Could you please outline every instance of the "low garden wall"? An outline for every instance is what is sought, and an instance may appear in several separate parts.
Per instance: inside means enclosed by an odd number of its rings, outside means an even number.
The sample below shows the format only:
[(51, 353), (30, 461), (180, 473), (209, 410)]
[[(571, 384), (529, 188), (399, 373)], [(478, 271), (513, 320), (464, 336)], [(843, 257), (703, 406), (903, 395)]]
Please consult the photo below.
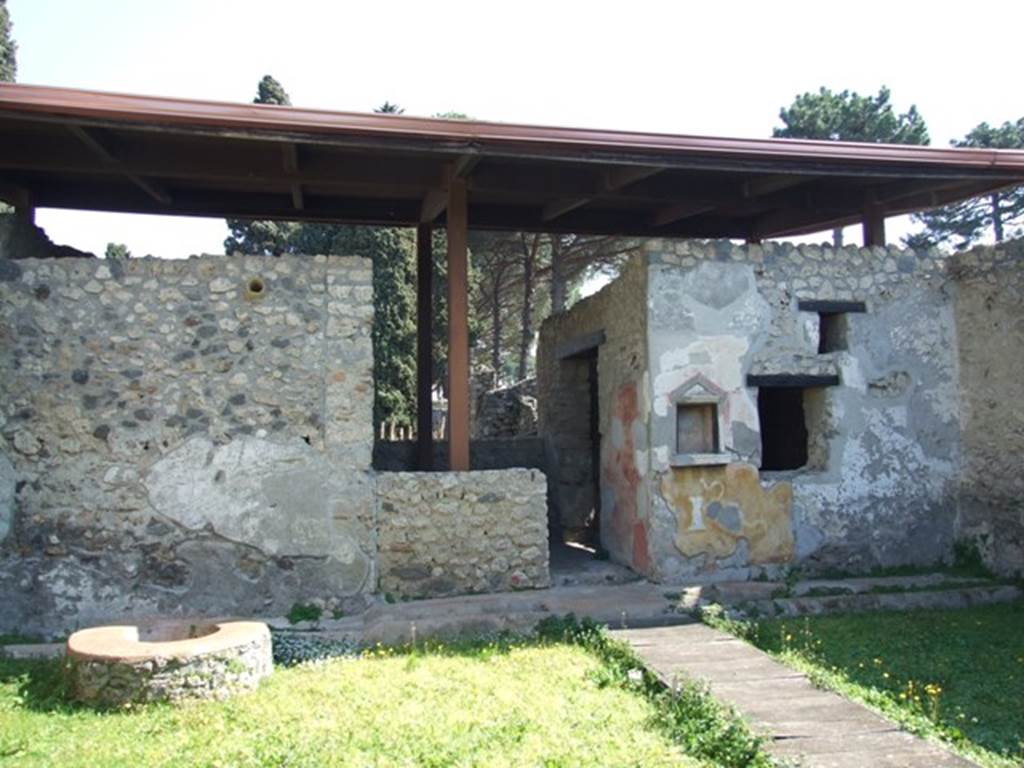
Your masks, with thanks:
[(379, 509), (379, 589), (386, 595), (415, 598), (472, 592), (488, 592), (549, 586), (548, 535), (545, 475), (529, 468), (468, 472), (419, 473), (407, 472), (378, 474), (377, 486)]

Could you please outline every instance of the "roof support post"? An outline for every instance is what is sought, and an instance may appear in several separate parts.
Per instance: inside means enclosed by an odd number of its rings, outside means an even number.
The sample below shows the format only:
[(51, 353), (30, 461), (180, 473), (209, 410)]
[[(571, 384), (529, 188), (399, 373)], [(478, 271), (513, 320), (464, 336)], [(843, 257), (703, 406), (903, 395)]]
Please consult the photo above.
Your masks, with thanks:
[(467, 222), (467, 186), (464, 178), (459, 178), (449, 171), (447, 188), (448, 196), (446, 222), (447, 240), (448, 340), (448, 414), (449, 436), (449, 470), (454, 471), (466, 471), (470, 470), (468, 299)]
[(862, 224), (863, 228), (863, 242), (865, 247), (876, 246), (886, 246), (884, 210), (872, 194), (865, 202)]
[(417, 468), (422, 471), (433, 470), (433, 414), (432, 391), (433, 374), (432, 357), (433, 314), (432, 299), (433, 268), (432, 257), (432, 237), (433, 229), (430, 224), (419, 224), (416, 231), (417, 260)]

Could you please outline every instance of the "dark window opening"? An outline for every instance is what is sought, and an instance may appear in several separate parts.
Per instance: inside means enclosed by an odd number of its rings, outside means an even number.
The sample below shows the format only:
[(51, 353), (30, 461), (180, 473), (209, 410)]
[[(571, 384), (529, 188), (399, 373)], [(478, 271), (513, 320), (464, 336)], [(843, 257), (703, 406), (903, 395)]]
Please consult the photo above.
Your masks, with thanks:
[(797, 387), (760, 387), (758, 394), (758, 404), (761, 438), (761, 470), (773, 471), (798, 469), (808, 465), (808, 432), (806, 424), (804, 406), (804, 389)]
[(717, 405), (713, 403), (685, 403), (677, 405), (676, 416), (676, 452), (680, 454), (706, 454), (719, 452)]
[(845, 313), (824, 313), (819, 313), (819, 342), (818, 353), (822, 354), (840, 351), (848, 350), (847, 333), (847, 317)]

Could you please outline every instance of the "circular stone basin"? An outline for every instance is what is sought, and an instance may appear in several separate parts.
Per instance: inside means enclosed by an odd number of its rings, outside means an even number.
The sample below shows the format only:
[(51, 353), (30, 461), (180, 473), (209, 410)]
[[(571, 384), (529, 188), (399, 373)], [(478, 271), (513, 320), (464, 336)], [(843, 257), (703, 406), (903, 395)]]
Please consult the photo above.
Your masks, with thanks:
[(119, 705), (136, 702), (179, 701), (190, 699), (223, 699), (237, 692), (251, 690), (272, 671), (272, 654), (270, 633), (266, 625), (260, 622), (195, 620), (161, 620), (86, 629), (72, 634), (67, 642), (67, 656), (70, 662), (71, 695), (79, 701), (101, 705)]

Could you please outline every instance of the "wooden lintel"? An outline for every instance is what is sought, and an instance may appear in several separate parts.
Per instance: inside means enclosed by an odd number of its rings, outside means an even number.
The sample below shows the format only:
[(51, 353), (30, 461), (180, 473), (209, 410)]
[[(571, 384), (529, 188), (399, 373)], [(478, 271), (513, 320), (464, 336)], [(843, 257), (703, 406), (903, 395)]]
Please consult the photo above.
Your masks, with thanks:
[(746, 381), (747, 387), (807, 388), (837, 386), (841, 383), (837, 374), (748, 374)]
[(291, 185), (291, 192), (293, 207), (297, 210), (303, 210), (305, 207), (304, 194), (301, 184), (296, 183)]
[(554, 201), (544, 206), (541, 217), (542, 221), (547, 222), (586, 205), (592, 200), (588, 196), (583, 198), (567, 199)]
[(654, 227), (660, 227), (713, 210), (715, 206), (704, 202), (683, 202), (663, 207), (655, 211), (651, 217), (650, 224)]
[(802, 299), (798, 301), (798, 310), (805, 312), (816, 312), (822, 314), (864, 313), (868, 310), (865, 301), (829, 300)]

